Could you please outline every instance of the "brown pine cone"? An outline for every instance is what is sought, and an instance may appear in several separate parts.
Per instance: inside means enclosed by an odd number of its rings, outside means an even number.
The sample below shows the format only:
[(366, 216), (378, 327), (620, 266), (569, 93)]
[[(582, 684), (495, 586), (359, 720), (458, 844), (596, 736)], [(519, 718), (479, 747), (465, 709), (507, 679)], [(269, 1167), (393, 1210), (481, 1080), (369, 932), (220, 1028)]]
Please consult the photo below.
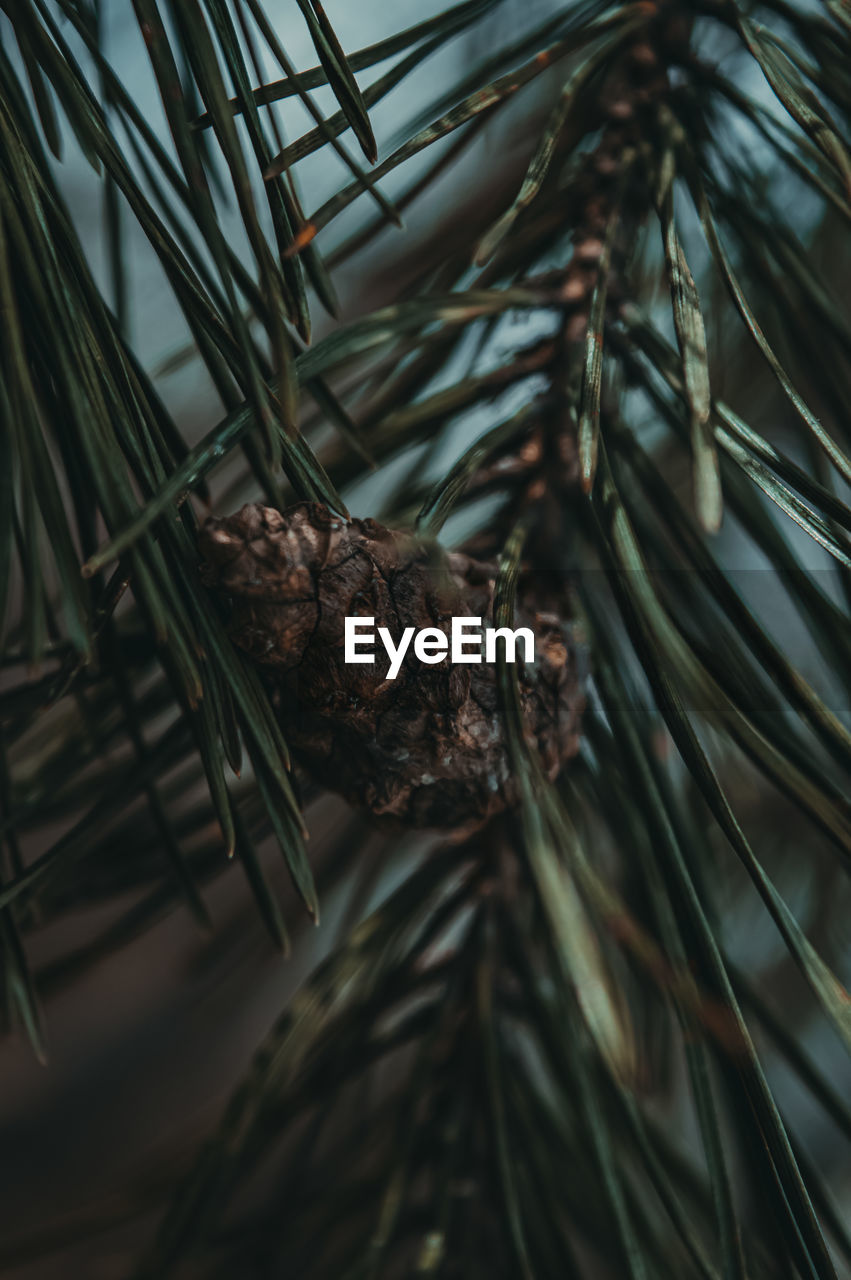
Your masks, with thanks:
[[(386, 626), (397, 646), (404, 628), (437, 628), (449, 637), (453, 617), (482, 617), (484, 627), (492, 625), (495, 567), (366, 520), (345, 521), (317, 504), (303, 503), (281, 512), (253, 504), (228, 518), (207, 520), (200, 536), (204, 580), (232, 602), (231, 638), (261, 667), (274, 692), (286, 738), (300, 762), (318, 780), (356, 804), (411, 825), (469, 829), (517, 800), (504, 742), (494, 663), (452, 664), (447, 656), (433, 666), (419, 661), (410, 646), (395, 680), (387, 679), (389, 659), (376, 633)], [(533, 629), (536, 661), (518, 665), (524, 719), (551, 778), (577, 750), (582, 703), (571, 624), (564, 617), (534, 611), (528, 589), (520, 591), (514, 625)], [(373, 617), (375, 663), (344, 662), (345, 617)]]

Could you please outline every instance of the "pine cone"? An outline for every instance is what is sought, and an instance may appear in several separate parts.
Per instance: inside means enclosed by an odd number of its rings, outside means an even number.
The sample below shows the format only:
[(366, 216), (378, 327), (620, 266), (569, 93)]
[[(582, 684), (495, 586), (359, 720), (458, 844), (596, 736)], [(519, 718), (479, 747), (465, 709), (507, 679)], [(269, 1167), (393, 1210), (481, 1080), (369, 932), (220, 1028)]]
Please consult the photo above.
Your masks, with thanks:
[[(321, 506), (304, 502), (283, 512), (253, 504), (228, 518), (208, 520), (200, 535), (204, 580), (232, 602), (231, 638), (260, 666), (273, 692), (287, 739), (298, 759), (314, 777), (352, 802), (411, 825), (469, 829), (518, 799), (506, 752), (494, 663), (425, 665), (409, 649), (396, 679), (387, 679), (388, 659), (379, 645), (373, 665), (344, 662), (345, 617), (373, 617), (375, 631), (386, 626), (397, 644), (405, 627), (437, 628), (449, 637), (452, 617), (481, 617), (485, 626), (492, 624), (495, 564), (479, 562), (367, 520), (344, 521)], [(519, 593), (515, 624), (534, 630), (536, 662), (518, 665), (524, 720), (551, 778), (576, 751), (582, 702), (572, 628), (567, 618), (533, 609), (527, 584)]]

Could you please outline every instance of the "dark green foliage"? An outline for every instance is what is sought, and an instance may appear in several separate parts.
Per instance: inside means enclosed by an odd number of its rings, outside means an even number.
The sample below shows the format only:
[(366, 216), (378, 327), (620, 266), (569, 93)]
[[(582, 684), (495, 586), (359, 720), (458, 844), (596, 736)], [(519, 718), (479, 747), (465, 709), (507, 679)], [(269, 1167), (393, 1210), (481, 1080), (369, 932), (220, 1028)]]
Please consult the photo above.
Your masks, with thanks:
[[(433, 535), (455, 516), (485, 553), (502, 556), (496, 612), (508, 624), (520, 571), (571, 597), (588, 650), (589, 690), (580, 760), (550, 783), (525, 738), (510, 666), (499, 669), (505, 733), (523, 801), (516, 812), (455, 843), (388, 838), (385, 854), (399, 885), (342, 935), (272, 1030), (183, 1182), (166, 1171), (153, 1235), (145, 1197), (129, 1211), (149, 1234), (135, 1274), (360, 1279), (395, 1276), (835, 1277), (851, 1264), (851, 1237), (807, 1134), (773, 1093), (765, 1058), (785, 1063), (848, 1149), (849, 1108), (806, 1042), (811, 1028), (851, 1048), (847, 873), (851, 860), (850, 444), (851, 21), (846, 3), (556, 3), (540, 28), (523, 30), (513, 6), (500, 49), (488, 35), (505, 4), (470, 0), (357, 52), (344, 51), (321, 4), (297, 0), (319, 65), (298, 71), (258, 0), (132, 0), (171, 137), (163, 146), (102, 52), (103, 7), (71, 0), (6, 2), (0, 62), (0, 607), (3, 629), (0, 939), (7, 1009), (43, 1058), (46, 1032), (38, 998), (104, 962), (180, 903), (210, 929), (203, 889), (237, 857), (256, 900), (258, 920), (282, 950), (303, 922), (271, 889), (259, 846), (273, 834), (309, 915), (320, 913), (287, 746), (263, 684), (235, 649), (197, 573), (196, 528), (211, 478), (275, 505), (310, 498), (345, 514), (354, 484), (387, 467), (379, 516)], [(471, 151), (483, 130), (536, 82), (546, 102), (512, 192), (484, 179), (474, 218), (448, 207), (436, 241), (412, 264), (406, 296), (336, 326), (311, 346), (311, 305), (337, 312), (332, 268), (390, 243), (401, 213)], [(223, 409), (201, 440), (188, 442), (133, 352), (133, 296), (122, 255), (130, 221), (145, 234)], [(368, 111), (462, 32), (475, 32), (486, 56), (391, 143), (377, 147)], [(742, 969), (724, 894), (742, 871), (742, 897), (755, 891), (802, 981), (803, 1019)], [(112, 297), (100, 293), (62, 199), (59, 157), (68, 130), (103, 182)], [(740, 559), (763, 569), (827, 671), (823, 692), (796, 665), (716, 543), (734, 528)], [(121, 894), (132, 895), (112, 922), (32, 976), (26, 956), (31, 932)], [(300, 161), (327, 145), (344, 161), (351, 180), (309, 214), (295, 181)], [(779, 797), (795, 843), (793, 887), (827, 884), (827, 929), (792, 896), (771, 809)], [(326, 881), (354, 874), (367, 838), (352, 821)], [(370, 218), (326, 255), (321, 234), (360, 198)], [(297, 97), (316, 126), (287, 142), (276, 113)], [(468, 412), (491, 405), (492, 422), (474, 442), (451, 434)], [(222, 227), (228, 201), (238, 209), (248, 252), (237, 251)], [(688, 1151), (659, 1109), (675, 1095)], [(259, 85), (261, 49), (284, 77)], [(339, 108), (326, 118), (312, 95), (326, 86)], [(505, 317), (529, 321), (518, 340)], [(352, 158), (348, 129), (369, 163)]]

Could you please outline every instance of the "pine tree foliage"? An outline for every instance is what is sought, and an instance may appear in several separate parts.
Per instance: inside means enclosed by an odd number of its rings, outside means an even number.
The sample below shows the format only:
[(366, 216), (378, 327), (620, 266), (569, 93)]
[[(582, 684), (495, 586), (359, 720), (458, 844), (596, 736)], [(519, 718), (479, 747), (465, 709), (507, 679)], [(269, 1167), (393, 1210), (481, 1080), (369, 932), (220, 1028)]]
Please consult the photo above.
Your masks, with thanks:
[[(402, 30), (358, 51), (344, 51), (319, 0), (296, 0), (285, 22), (270, 21), (259, 0), (132, 0), (168, 127), (157, 130), (122, 84), (103, 46), (104, 0), (5, 0), (0, 53), (0, 485), (2, 960), (8, 1017), (45, 1056), (43, 995), (109, 959), (168, 912), (184, 909), (209, 928), (204, 887), (239, 863), (275, 943), (320, 911), (323, 887), (357, 869), (367, 829), (356, 819), (316, 887), (301, 810), (313, 784), (297, 775), (266, 687), (229, 638), (226, 610), (200, 582), (196, 539), (212, 480), (227, 475), (223, 512), (249, 497), (275, 507), (309, 499), (345, 517), (353, 489), (371, 477), (381, 520), (499, 557), (497, 620), (510, 622), (521, 572), (564, 594), (581, 630), (588, 671), (581, 755), (551, 783), (524, 734), (514, 670), (502, 660), (499, 685), (506, 742), (521, 801), (463, 839), (389, 834), (383, 856), (399, 873), (372, 911), (342, 934), (266, 1038), (201, 1150), (174, 1176), (132, 1210), (145, 1226), (133, 1276), (348, 1277), (419, 1276), (836, 1277), (851, 1265), (851, 1239), (832, 1175), (770, 1083), (765, 1060), (783, 1063), (848, 1148), (851, 1111), (812, 1048), (811, 1030), (851, 1048), (845, 873), (851, 853), (849, 690), (851, 326), (847, 307), (851, 205), (851, 12), (846, 1), (564, 0), (500, 26), (501, 0), (468, 0)], [(318, 313), (337, 314), (334, 272), (391, 243), (403, 214), (448, 173), (460, 174), (485, 126), (546, 100), (514, 191), (483, 176), (474, 218), (449, 216), (392, 304), (310, 334)], [(131, 221), (145, 235), (222, 406), (221, 420), (189, 442), (135, 353), (125, 242)], [(427, 112), (377, 144), (369, 111), (471, 31), (484, 53)], [(111, 284), (99, 289), (63, 199), (61, 156), (70, 134), (102, 181)], [(820, 695), (719, 549), (730, 529), (805, 631), (824, 677)], [(730, 914), (730, 882), (757, 900), (781, 943), (789, 1007), (749, 974)], [(113, 920), (34, 975), (29, 939), (56, 919), (120, 898)], [(300, 163), (326, 148), (347, 171), (339, 190), (314, 209), (300, 179)], [(304, 906), (285, 910), (270, 886), (259, 846), (273, 836)], [(288, 23), (307, 23), (317, 65), (300, 69), (287, 54)], [(314, 123), (291, 141), (285, 130), (295, 101)], [(226, 209), (238, 208), (246, 251), (225, 232)], [(796, 836), (791, 864), (778, 856), (783, 821)], [(458, 428), (489, 419), (475, 440)], [(755, 814), (747, 790), (770, 797)]]

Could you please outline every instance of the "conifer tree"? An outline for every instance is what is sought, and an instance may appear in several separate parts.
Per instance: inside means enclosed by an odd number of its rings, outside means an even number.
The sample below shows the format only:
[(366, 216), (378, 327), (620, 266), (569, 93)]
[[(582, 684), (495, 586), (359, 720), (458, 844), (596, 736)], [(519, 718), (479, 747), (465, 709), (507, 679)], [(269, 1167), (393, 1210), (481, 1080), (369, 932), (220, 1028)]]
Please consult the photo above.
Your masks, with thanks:
[[(399, 28), (393, 5), (375, 6), (387, 31), (376, 44), (342, 47), (343, 0), (126, 0), (146, 55), (158, 116), (127, 86), (106, 35), (118, 0), (2, 0), (0, 23), (0, 611), (2, 615), (0, 932), (7, 1027), (39, 1076), (44, 1132), (70, 1132), (49, 1110), (51, 1020), (62, 999), (166, 934), (228, 998), (229, 1021), (198, 1023), (201, 1055), (239, 1039), (252, 975), (234, 959), (264, 939), (264, 974), (282, 972), (274, 1025), (233, 1057), (224, 1095), (200, 1082), (188, 1123), (127, 1161), (113, 1142), (85, 1202), (45, 1170), (38, 1202), (4, 1227), (0, 1253), (9, 1276), (359, 1280), (399, 1277), (827, 1279), (849, 1273), (849, 905), (851, 341), (851, 11), (846, 0), (555, 0), (543, 7), (465, 0)], [(441, 632), (459, 615), (532, 635), (536, 660), (515, 662), (504, 638), (481, 665), (401, 659), (397, 675), (341, 658), (345, 618)], [(220, 405), (201, 430), (186, 423), (140, 352), (132, 256), (142, 243), (187, 341), (172, 363), (195, 361)], [(64, 156), (79, 149), (102, 192), (105, 274), (89, 259), (69, 208)], [(322, 200), (310, 156), (335, 156), (339, 188)], [(193, 1099), (192, 1070), (166, 1042), (159, 1060)], [(7, 1204), (32, 1175), (11, 1135)], [(439, 90), (415, 110), (407, 85), (431, 69)], [(294, 60), (295, 30), (310, 34), (316, 65)], [(114, 1007), (102, 1000), (83, 1021), (108, 1025)], [(253, 907), (221, 923), (245, 885)], [(168, 969), (177, 990), (193, 981), (176, 961)]]

